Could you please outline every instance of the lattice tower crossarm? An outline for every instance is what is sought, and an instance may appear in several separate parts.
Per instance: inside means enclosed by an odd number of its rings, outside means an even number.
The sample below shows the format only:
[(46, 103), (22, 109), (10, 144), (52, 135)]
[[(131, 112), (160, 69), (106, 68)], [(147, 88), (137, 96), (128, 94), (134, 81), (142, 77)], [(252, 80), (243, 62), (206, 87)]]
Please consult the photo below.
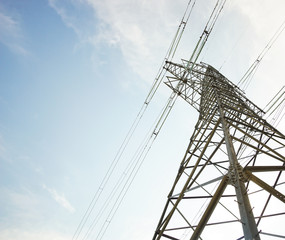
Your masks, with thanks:
[[(203, 239), (206, 227), (214, 225), (226, 224), (231, 225), (238, 223), (242, 225), (242, 233), (245, 239), (260, 239), (260, 220), (266, 217), (280, 216), (285, 213), (264, 214), (270, 206), (271, 195), (284, 207), (285, 199), (284, 192), (279, 185), (282, 171), (284, 170), (285, 156), (284, 158), (285, 136), (263, 119), (264, 112), (247, 98), (241, 90), (210, 65), (204, 63), (194, 64), (183, 60), (181, 64), (166, 62), (164, 68), (174, 76), (168, 76), (166, 84), (182, 98), (199, 111), (199, 118), (175, 180), (167, 199), (166, 204), (154, 235), (153, 240), (164, 239), (181, 239), (181, 235), (188, 239)], [(263, 201), (260, 205), (254, 213), (252, 209), (249, 196), (251, 189), (255, 190), (258, 188), (257, 192), (267, 192)], [(270, 179), (258, 176), (252, 172), (271, 173)], [(217, 214), (220, 208), (225, 212), (225, 220), (223, 220), (224, 214)], [(209, 223), (210, 219), (215, 222)]]

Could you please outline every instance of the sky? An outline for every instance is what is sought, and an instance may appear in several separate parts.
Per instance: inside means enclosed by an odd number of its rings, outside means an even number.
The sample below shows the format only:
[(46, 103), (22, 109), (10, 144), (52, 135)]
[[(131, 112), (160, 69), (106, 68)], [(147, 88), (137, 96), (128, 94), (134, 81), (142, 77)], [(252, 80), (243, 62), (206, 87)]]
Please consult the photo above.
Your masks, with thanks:
[[(132, 123), (143, 103), (178, 26), (188, 2), (184, 0), (160, 0), (154, 1), (132, 0), (1, 0), (0, 5), (0, 221), (0, 240), (43, 240), (48, 239), (63, 240), (72, 239), (74, 233)], [(178, 100), (163, 129), (143, 163), (135, 179), (102, 239), (151, 239), (160, 216), (168, 193), (198, 116), (197, 112), (183, 101)], [(233, 0), (227, 2), (199, 60), (208, 63), (222, 72), (229, 79), (237, 83), (262, 50), (284, 20), (285, 1), (281, 0), (270, 1), (266, 0)], [(285, 33), (283, 33), (264, 58), (246, 92), (248, 98), (262, 108), (284, 84), (283, 71), (285, 67)], [(105, 202), (114, 184), (118, 181), (135, 149), (154, 121), (171, 92), (163, 83), (147, 111), (125, 154), (120, 161), (94, 212)], [(174, 59), (176, 63), (189, 58), (215, 4), (215, 0), (197, 0), (196, 4)], [(88, 239), (95, 239), (100, 225), (104, 223), (104, 217)], [(282, 121), (278, 127), (284, 133), (285, 125)]]

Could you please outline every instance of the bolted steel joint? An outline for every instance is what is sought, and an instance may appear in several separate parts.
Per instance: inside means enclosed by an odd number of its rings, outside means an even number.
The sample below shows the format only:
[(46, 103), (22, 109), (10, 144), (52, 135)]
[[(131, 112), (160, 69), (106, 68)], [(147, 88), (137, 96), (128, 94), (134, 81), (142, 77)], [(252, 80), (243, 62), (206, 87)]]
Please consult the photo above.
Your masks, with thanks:
[(230, 164), (228, 171), (228, 175), (230, 180), (230, 184), (234, 186), (236, 185), (237, 180), (239, 180), (243, 182), (248, 182), (249, 180), (249, 176), (243, 171), (243, 167), (238, 163), (234, 163), (236, 164)]

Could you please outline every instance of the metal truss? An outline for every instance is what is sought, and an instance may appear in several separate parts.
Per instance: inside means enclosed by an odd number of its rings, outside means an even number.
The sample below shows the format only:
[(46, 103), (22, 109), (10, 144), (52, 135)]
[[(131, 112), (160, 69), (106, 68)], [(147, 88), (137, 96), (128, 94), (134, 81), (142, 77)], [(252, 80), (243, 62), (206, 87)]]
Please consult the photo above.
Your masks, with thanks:
[(167, 78), (166, 84), (199, 112), (199, 118), (187, 149), (181, 163), (154, 235), (153, 240), (164, 239), (248, 239), (260, 239), (262, 234), (273, 237), (285, 235), (283, 225), (285, 218), (285, 190), (284, 186), (285, 178), (282, 173), (285, 169), (285, 136), (263, 119), (264, 112), (247, 98), (240, 89), (210, 65), (204, 63), (195, 64), (182, 60), (182, 64), (166, 62), (164, 68), (173, 75)]

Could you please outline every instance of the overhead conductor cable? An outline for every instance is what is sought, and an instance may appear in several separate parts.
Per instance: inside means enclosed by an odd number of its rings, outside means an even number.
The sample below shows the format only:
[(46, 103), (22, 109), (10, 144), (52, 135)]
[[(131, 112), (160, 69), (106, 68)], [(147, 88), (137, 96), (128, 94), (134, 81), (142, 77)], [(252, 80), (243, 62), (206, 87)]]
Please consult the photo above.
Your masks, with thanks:
[[(152, 145), (154, 141), (158, 135), (170, 112), (174, 104), (177, 97), (177, 91), (173, 91), (156, 124), (152, 133), (143, 147), (138, 151), (141, 153), (131, 161), (135, 161), (135, 164), (125, 184), (121, 190), (119, 195), (116, 199), (114, 204), (108, 215), (99, 232), (96, 239), (101, 239), (106, 231), (113, 217), (127, 192), (133, 181), (137, 173)], [(212, 30), (223, 7), (226, 1), (224, 0), (222, 1), (218, 0), (216, 5), (212, 13), (203, 34), (206, 30), (207, 36), (202, 42), (202, 46), (198, 47), (201, 42), (200, 39), (195, 49), (196, 54), (192, 54), (197, 60), (208, 38), (208, 37)], [(180, 89), (179, 83), (176, 89)]]
[(90, 216), (90, 215), (99, 199), (114, 170), (118, 163), (130, 140), (139, 123), (145, 112), (148, 106), (156, 92), (164, 76), (165, 72), (163, 68), (164, 62), (165, 60), (172, 59), (174, 56), (190, 16), (196, 1), (189, 0), (188, 4), (173, 40), (172, 41), (164, 59), (156, 77), (148, 94), (141, 108), (129, 130), (118, 151), (102, 181), (98, 189), (95, 193), (89, 205), (78, 226), (71, 240), (77, 240), (83, 228)]
[(259, 66), (261, 61), (279, 37), (284, 30), (285, 26), (285, 20), (284, 20), (265, 47), (261, 52), (257, 58), (249, 68), (240, 80), (237, 85), (243, 90), (246, 90), (249, 85)]

